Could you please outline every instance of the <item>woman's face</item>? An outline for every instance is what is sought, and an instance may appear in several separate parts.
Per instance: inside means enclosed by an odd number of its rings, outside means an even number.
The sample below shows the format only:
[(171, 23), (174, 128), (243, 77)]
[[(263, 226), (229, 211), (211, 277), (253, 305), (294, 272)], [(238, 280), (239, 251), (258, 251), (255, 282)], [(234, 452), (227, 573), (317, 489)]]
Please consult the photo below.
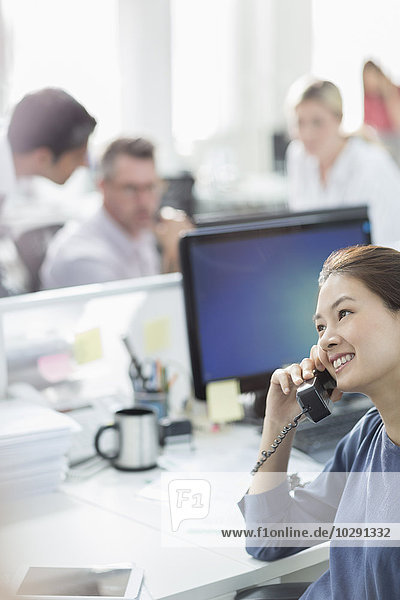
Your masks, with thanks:
[(315, 318), (315, 322), (319, 337), (319, 356), (324, 365), (337, 381), (338, 388), (343, 391), (355, 391), (367, 394), (372, 398), (378, 394), (384, 393), (386, 388), (392, 391), (400, 386), (400, 312), (391, 312), (384, 304), (382, 299), (371, 291), (359, 280), (351, 276), (335, 274), (329, 277), (320, 291)]
[(321, 159), (329, 155), (336, 143), (339, 136), (340, 123), (341, 121), (334, 113), (319, 102), (315, 100), (306, 100), (296, 107), (297, 131), (297, 135), (304, 145), (307, 152)]

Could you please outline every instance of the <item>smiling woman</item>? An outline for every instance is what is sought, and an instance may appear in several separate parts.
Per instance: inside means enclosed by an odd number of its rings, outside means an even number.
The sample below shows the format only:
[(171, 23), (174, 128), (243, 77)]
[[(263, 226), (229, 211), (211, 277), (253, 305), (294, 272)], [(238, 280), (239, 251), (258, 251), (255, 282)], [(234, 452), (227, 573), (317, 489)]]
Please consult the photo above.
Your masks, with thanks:
[[(332, 256), (331, 267), (327, 266), (326, 270), (331, 272), (322, 285), (319, 296), (318, 305), (319, 316), (316, 322), (319, 338), (318, 346), (320, 359), (325, 368), (335, 376), (339, 388), (343, 391), (356, 391), (368, 395), (379, 409), (386, 424), (386, 431), (391, 430), (392, 422), (385, 415), (385, 408), (391, 396), (396, 395), (400, 379), (399, 361), (400, 351), (400, 306), (393, 308), (394, 303), (392, 299), (387, 302), (386, 284), (378, 293), (371, 290), (368, 284), (370, 278), (374, 288), (373, 266), (368, 274), (368, 262), (364, 273), (365, 283), (356, 275), (351, 275), (352, 269), (344, 268), (344, 272), (334, 266), (335, 261), (343, 263), (343, 257)], [(397, 442), (400, 443), (400, 434), (393, 432)], [(348, 252), (347, 261), (352, 260)], [(358, 268), (353, 267), (356, 274)], [(392, 401), (396, 403), (396, 397)]]
[[(400, 416), (398, 392), (400, 386), (400, 253), (393, 249), (375, 246), (356, 246), (333, 252), (325, 262), (319, 278), (320, 288), (316, 314), (314, 318), (319, 338), (309, 355), (299, 363), (273, 373), (269, 389), (260, 452), (269, 447), (278, 432), (299, 410), (294, 396), (299, 385), (313, 377), (313, 370), (326, 370), (336, 379), (337, 385), (331, 396), (333, 401), (339, 400), (343, 391), (358, 391), (369, 395), (375, 405), (338, 444), (334, 455), (317, 478), (304, 488), (297, 488), (291, 497), (287, 480), (287, 466), (295, 429), (289, 432), (279, 450), (261, 464), (248, 493), (239, 504), (249, 527), (279, 523), (296, 527), (301, 524), (358, 524), (364, 532), (374, 525), (400, 522), (400, 511), (397, 500), (400, 465)], [(330, 569), (308, 588), (301, 598), (307, 600), (342, 598), (383, 598), (396, 597), (399, 582), (397, 565), (400, 559), (400, 542), (389, 534), (390, 540), (383, 540), (373, 536), (332, 541), (330, 553)], [(306, 545), (315, 544), (319, 540), (288, 540), (279, 542), (260, 539), (249, 543), (248, 552), (260, 560), (273, 560), (296, 552)]]

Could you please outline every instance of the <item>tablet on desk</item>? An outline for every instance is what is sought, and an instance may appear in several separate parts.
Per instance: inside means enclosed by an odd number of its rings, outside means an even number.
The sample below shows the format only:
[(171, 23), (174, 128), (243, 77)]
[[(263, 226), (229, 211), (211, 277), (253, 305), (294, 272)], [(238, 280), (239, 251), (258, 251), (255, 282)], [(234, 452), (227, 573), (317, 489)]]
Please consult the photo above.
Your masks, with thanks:
[(127, 565), (95, 565), (88, 567), (30, 567), (27, 572), (17, 592), (17, 598), (28, 600), (50, 600), (54, 598), (58, 600), (94, 600), (98, 598), (105, 600), (120, 600), (125, 599), (134, 600), (139, 597), (143, 576), (143, 570), (135, 565)]

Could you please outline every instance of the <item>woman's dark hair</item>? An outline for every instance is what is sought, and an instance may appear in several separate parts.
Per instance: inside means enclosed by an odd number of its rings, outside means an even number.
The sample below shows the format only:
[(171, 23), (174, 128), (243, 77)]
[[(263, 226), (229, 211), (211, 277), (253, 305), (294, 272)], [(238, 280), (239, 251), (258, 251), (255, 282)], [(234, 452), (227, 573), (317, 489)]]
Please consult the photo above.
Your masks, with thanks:
[(400, 252), (391, 248), (371, 245), (367, 246), (353, 246), (335, 251), (325, 261), (319, 276), (319, 288), (323, 285), (332, 274), (342, 274), (354, 277), (363, 283), (371, 291), (382, 299), (387, 308), (393, 311), (400, 311)]
[(86, 144), (89, 136), (96, 126), (96, 121), (77, 100), (61, 89), (55, 88), (46, 88), (26, 95), (16, 106), (11, 116), (8, 131), (8, 139), (13, 153), (27, 153), (41, 147), (49, 147), (56, 161), (65, 152), (79, 148)]

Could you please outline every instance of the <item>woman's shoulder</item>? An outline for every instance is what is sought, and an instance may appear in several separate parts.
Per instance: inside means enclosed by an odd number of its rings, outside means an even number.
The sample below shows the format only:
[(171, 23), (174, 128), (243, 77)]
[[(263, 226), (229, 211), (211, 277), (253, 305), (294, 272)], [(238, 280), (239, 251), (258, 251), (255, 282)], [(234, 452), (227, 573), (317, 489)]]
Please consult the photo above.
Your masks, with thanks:
[(307, 153), (303, 144), (300, 140), (293, 140), (289, 145), (286, 152), (286, 165), (289, 176), (296, 173), (302, 178), (304, 178), (306, 172), (310, 178), (315, 174), (315, 171), (318, 167), (318, 162), (315, 157)]
[(307, 156), (305, 151), (304, 146), (300, 140), (295, 139), (290, 142), (286, 151), (286, 161), (298, 161), (303, 159)]
[(366, 413), (355, 425), (348, 435), (348, 441), (352, 447), (355, 447), (358, 451), (361, 443), (362, 443), (367, 439), (370, 441), (373, 436), (383, 427), (382, 417), (376, 407), (371, 407)]
[(366, 413), (355, 425), (349, 433), (341, 440), (336, 448), (335, 454), (332, 460), (328, 465), (331, 469), (338, 471), (351, 471), (356, 457), (359, 459), (365, 454), (374, 442), (379, 437), (379, 433), (383, 427), (383, 423), (377, 408), (373, 407), (366, 412)]
[(377, 161), (390, 163), (394, 162), (387, 150), (378, 142), (367, 140), (360, 136), (355, 135), (348, 138), (348, 148), (349, 152), (354, 158), (358, 158), (364, 161), (370, 161), (371, 163)]
[(382, 419), (380, 414), (376, 407), (372, 406), (366, 413), (356, 424), (352, 431), (356, 432), (359, 430), (364, 434), (371, 431), (375, 431), (375, 430), (383, 425)]

